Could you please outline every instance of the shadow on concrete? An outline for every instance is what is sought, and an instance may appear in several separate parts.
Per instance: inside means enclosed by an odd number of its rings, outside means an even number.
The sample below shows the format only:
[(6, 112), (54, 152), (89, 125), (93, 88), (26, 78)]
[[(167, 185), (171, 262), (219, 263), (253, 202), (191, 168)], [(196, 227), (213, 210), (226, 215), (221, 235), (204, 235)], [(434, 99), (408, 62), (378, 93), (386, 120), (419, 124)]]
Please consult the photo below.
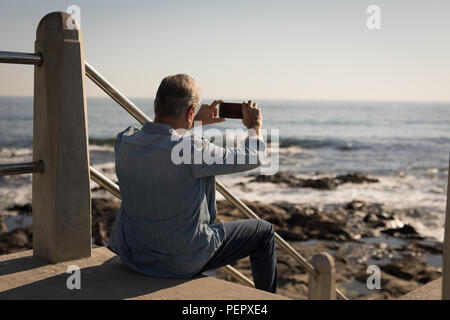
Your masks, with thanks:
[(22, 257), (4, 261), (0, 261), (0, 276), (21, 272), (41, 267), (48, 265), (48, 263), (32, 257), (28, 256), (26, 257)]
[[(147, 277), (131, 270), (122, 264), (119, 257), (115, 256), (106, 261), (102, 265), (90, 267), (81, 268), (81, 290), (68, 290), (66, 283), (71, 274), (64, 273), (12, 289), (0, 292), (0, 299), (123, 299), (141, 296), (179, 285), (196, 278), (186, 279), (168, 279)], [(8, 263), (17, 263), (17, 260), (21, 260), (22, 271), (46, 265), (30, 257), (12, 260)], [(195, 278), (205, 277), (202, 275)]]

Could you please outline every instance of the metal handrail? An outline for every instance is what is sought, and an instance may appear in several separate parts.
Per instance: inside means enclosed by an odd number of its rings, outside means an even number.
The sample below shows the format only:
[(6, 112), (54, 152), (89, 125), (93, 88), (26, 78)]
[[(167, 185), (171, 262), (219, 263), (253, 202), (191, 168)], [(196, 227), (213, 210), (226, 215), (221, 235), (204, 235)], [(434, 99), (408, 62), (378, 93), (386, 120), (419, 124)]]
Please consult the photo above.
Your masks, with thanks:
[(110, 83), (98, 72), (91, 66), (85, 61), (85, 71), (87, 76), (98, 86), (114, 100), (120, 105), (142, 124), (146, 122), (151, 122), (151, 119), (149, 118), (136, 106), (124, 95), (118, 90)]
[[(275, 231), (275, 240), (277, 244), (289, 254), (302, 266), (311, 274), (315, 277), (318, 277), (318, 273), (316, 269), (288, 243), (277, 233)], [(238, 198), (231, 193), (227, 188), (223, 186), (220, 182), (216, 181), (216, 189), (228, 200), (245, 215), (249, 218), (253, 218), (260, 219), (258, 215), (252, 211), (249, 207)], [(342, 292), (338, 289), (336, 289), (336, 293), (339, 298), (343, 300), (348, 300)]]
[[(85, 71), (87, 76), (114, 100), (118, 103), (135, 118), (142, 124), (152, 121), (147, 116), (119, 91), (85, 61)], [(44, 171), (44, 164), (42, 160), (35, 162), (11, 164), (0, 165), (0, 176), (9, 175), (33, 173), (40, 173)], [(0, 63), (27, 64), (41, 65), (43, 57), (39, 54), (33, 54), (14, 52), (0, 51)], [(90, 175), (91, 179), (103, 187), (108, 191), (121, 200), (120, 190), (117, 184), (116, 184), (103, 175), (101, 172), (90, 166)], [(220, 268), (241, 283), (254, 288), (254, 283), (240, 272), (229, 265)]]
[(28, 64), (39, 65), (42, 63), (42, 56), (39, 54), (30, 53), (14, 52), (4, 51), (0, 51), (0, 63), (24, 64)]
[[(216, 187), (219, 192), (237, 208), (249, 218), (261, 219), (260, 217), (255, 213), (246, 205), (239, 199), (235, 196), (219, 182), (216, 180)], [(301, 266), (302, 266), (310, 273), (315, 277), (317, 277), (318, 273), (312, 265), (293, 248), (282, 238), (275, 232), (275, 239), (277, 243), (281, 247), (290, 254), (293, 258), (297, 260)]]
[[(142, 124), (152, 121), (146, 115), (97, 71), (85, 61), (85, 73), (91, 80)], [(43, 61), (41, 54), (0, 51), (0, 63), (27, 64), (40, 65)], [(5, 175), (24, 174), (44, 171), (44, 164), (41, 160), (36, 162), (0, 165), (0, 176)], [(318, 276), (317, 270), (302, 256), (279, 235), (275, 232), (275, 239), (277, 244), (289, 254), (314, 277)], [(224, 186), (220, 182), (216, 181), (216, 189), (229, 201), (249, 218), (261, 219), (253, 211), (234, 195)], [(119, 187), (90, 165), (90, 178), (120, 199), (121, 199)], [(254, 283), (237, 270), (228, 265), (221, 268), (245, 285), (254, 286)], [(337, 296), (342, 299), (348, 299), (336, 288)]]
[[(89, 166), (90, 172), (90, 178), (95, 182), (104, 188), (119, 199), (123, 199), (121, 197), (120, 190), (119, 186), (104, 175), (98, 170), (91, 166)], [(240, 272), (231, 266), (228, 265), (221, 268), (222, 270), (230, 275), (237, 280), (242, 284), (252, 287), (254, 287), (254, 283)]]
[[(86, 75), (92, 80), (106, 93), (111, 97), (137, 120), (142, 124), (146, 122), (151, 122), (151, 120), (136, 106), (94, 69), (86, 61), (85, 63)], [(275, 239), (278, 245), (288, 253), (306, 269), (312, 276), (317, 277), (318, 273), (316, 269), (281, 237), (275, 232)], [(255, 213), (236, 197), (226, 188), (220, 182), (216, 181), (216, 187), (219, 192), (242, 212), (250, 218), (255, 218), (259, 219), (259, 216)], [(344, 294), (337, 289), (336, 290), (337, 297), (343, 300), (347, 300)], [(98, 174), (96, 178), (98, 179)]]
[(6, 164), (0, 165), (0, 176), (13, 175), (21, 174), (38, 173), (42, 173), (44, 170), (44, 161), (40, 160), (35, 162), (20, 163), (16, 163)]

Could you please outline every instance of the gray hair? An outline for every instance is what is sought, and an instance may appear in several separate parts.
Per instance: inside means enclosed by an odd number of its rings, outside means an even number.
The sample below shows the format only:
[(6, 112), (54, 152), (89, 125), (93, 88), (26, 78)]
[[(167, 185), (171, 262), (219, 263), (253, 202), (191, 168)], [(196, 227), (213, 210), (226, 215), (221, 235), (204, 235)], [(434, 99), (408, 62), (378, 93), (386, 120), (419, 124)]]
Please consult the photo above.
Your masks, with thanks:
[(176, 75), (168, 76), (163, 79), (158, 89), (154, 103), (155, 114), (162, 116), (174, 117), (177, 118), (183, 115), (187, 111), (189, 107), (193, 105), (196, 107), (199, 105), (201, 97), (201, 92), (194, 79), (185, 74), (178, 74)]

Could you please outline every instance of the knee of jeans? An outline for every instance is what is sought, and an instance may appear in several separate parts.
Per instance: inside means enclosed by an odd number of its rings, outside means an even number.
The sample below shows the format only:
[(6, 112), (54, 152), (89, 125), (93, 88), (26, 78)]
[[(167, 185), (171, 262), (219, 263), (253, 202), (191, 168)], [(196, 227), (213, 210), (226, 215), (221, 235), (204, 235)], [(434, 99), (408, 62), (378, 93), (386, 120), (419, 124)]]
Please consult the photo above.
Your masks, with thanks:
[(263, 219), (261, 219), (262, 226), (263, 230), (265, 230), (269, 236), (273, 237), (274, 235), (274, 230), (273, 225), (269, 222)]

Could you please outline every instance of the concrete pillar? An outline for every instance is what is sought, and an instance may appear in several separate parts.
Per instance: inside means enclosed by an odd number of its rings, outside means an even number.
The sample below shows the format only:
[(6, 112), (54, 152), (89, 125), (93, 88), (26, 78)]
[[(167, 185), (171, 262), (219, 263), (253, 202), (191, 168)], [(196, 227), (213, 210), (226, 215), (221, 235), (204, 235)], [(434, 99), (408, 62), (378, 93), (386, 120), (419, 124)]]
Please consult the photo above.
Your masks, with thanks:
[(310, 274), (309, 277), (309, 287), (308, 298), (312, 300), (336, 300), (335, 279), (335, 265), (334, 260), (331, 255), (325, 252), (321, 252), (314, 255), (311, 260), (311, 264), (313, 265), (318, 272), (317, 278)]
[(449, 164), (449, 168), (447, 190), (446, 214), (445, 221), (445, 225), (444, 246), (443, 259), (442, 294), (442, 300), (450, 300), (450, 162)]
[(86, 107), (84, 53), (80, 28), (69, 15), (63, 12), (54, 12), (45, 16), (38, 25), (34, 52), (42, 54), (43, 60), (41, 66), (35, 66), (34, 87), (33, 161), (43, 160), (45, 164), (45, 172), (33, 174), (32, 198), (33, 202), (33, 242), (34, 256), (53, 263), (91, 255), (91, 205)]

